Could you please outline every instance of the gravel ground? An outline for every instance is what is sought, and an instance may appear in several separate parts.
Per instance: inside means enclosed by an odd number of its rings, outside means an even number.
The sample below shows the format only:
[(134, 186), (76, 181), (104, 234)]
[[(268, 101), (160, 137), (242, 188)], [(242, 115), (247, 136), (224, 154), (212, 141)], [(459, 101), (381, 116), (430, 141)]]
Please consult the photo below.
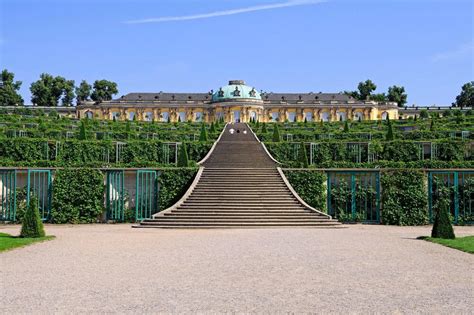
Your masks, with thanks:
[[(177, 313), (220, 313), (224, 312), (267, 313), (307, 312), (320, 313), (471, 313), (473, 306), (474, 279), (473, 275), (474, 255), (415, 239), (418, 235), (429, 235), (430, 227), (398, 227), (355, 225), (345, 229), (179, 230), (133, 229), (128, 225), (88, 225), (66, 226), (46, 226), (47, 233), (56, 235), (57, 239), (0, 254), (0, 312), (5, 313)], [(458, 236), (474, 234), (474, 227), (456, 227)], [(0, 232), (19, 233), (19, 226), (2, 226)]]

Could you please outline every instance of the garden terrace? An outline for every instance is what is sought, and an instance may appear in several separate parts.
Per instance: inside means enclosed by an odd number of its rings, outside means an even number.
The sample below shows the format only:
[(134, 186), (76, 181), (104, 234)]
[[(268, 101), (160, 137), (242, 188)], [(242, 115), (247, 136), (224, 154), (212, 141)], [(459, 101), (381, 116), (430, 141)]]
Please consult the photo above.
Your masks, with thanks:
[[(252, 124), (257, 136), (262, 140), (273, 157), (286, 166), (291, 167), (303, 166), (301, 150), (305, 151), (309, 166), (327, 168), (377, 168), (381, 167), (398, 168), (451, 168), (455, 167), (470, 168), (474, 166), (474, 116), (457, 116), (453, 117), (386, 122), (337, 122), (315, 123), (289, 123), (267, 124)], [(277, 124), (281, 140), (275, 143), (273, 131)], [(387, 139), (388, 124), (392, 124), (393, 139)]]
[[(172, 166), (176, 165), (179, 147), (185, 145), (190, 161), (199, 161), (205, 156), (218, 136), (223, 125), (218, 123), (212, 127), (208, 124), (194, 123), (182, 123), (120, 122), (89, 120), (85, 119), (80, 121), (66, 118), (38, 117), (33, 117), (13, 115), (0, 115), (0, 166), (28, 166), (49, 167), (80, 166), (99, 167), (145, 167)], [(202, 128), (206, 129), (206, 139), (200, 139)]]

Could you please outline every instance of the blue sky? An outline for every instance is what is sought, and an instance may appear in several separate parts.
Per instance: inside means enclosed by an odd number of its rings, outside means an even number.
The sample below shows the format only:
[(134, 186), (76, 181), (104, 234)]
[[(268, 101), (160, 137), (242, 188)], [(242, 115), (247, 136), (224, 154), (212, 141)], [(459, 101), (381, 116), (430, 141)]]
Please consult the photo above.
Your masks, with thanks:
[(473, 26), (473, 3), (468, 0), (352, 0), (331, 0), (324, 2), (305, 0), (159, 0), (114, 1), (40, 0), (0, 0), (0, 68), (6, 68), (15, 73), (17, 79), (23, 81), (21, 92), (28, 104), (30, 99), (29, 86), (43, 71), (75, 80), (109, 79), (118, 83), (120, 95), (132, 92), (206, 92), (226, 83), (230, 79), (244, 79), (248, 84), (269, 92), (336, 92), (355, 89), (358, 82), (370, 78), (378, 85), (377, 92), (385, 92), (390, 85), (404, 85), (409, 95), (408, 104), (429, 105), (434, 104), (449, 105), (460, 91), (461, 85), (474, 79), (473, 58), (474, 51)]

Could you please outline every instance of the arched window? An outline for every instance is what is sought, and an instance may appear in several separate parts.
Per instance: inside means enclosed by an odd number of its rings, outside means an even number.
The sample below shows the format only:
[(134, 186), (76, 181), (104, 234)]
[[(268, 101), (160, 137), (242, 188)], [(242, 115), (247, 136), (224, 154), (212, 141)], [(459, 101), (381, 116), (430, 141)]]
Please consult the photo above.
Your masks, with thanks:
[(88, 111), (85, 112), (85, 117), (89, 119), (93, 119), (93, 112), (88, 110)]
[(343, 121), (347, 120), (347, 116), (345, 112), (337, 112), (336, 115), (338, 121)]
[(364, 118), (364, 116), (362, 112), (355, 112), (353, 116), (353, 119), (356, 121), (362, 121)]
[(288, 121), (291, 122), (295, 122), (296, 120), (296, 113), (294, 112), (288, 112)]
[(310, 111), (306, 112), (305, 112), (304, 116), (306, 120), (307, 121), (309, 122), (313, 120), (313, 116), (312, 112), (308, 112)]
[(388, 113), (387, 112), (383, 112), (381, 116), (382, 121), (383, 120), (386, 120), (388, 116)]
[(328, 122), (330, 119), (330, 113), (328, 112), (322, 112), (321, 115), (321, 120), (325, 122)]

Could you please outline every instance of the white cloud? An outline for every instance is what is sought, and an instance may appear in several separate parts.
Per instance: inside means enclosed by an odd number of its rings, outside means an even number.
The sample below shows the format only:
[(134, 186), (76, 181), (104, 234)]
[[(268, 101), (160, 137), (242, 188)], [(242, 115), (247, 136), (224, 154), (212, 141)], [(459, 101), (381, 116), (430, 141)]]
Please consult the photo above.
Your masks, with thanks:
[(436, 62), (461, 58), (468, 55), (472, 55), (474, 51), (474, 42), (469, 43), (465, 44), (459, 46), (455, 49), (436, 54), (431, 57), (431, 61)]
[(312, 5), (322, 3), (327, 1), (325, 0), (289, 0), (285, 2), (262, 5), (258, 5), (249, 7), (233, 9), (229, 10), (218, 11), (200, 14), (189, 15), (179, 16), (172, 16), (152, 18), (126, 21), (123, 23), (130, 24), (157, 23), (175, 21), (180, 21), (202, 19), (224, 16), (239, 14), (250, 12), (275, 9), (280, 8), (299, 6), (306, 5)]

